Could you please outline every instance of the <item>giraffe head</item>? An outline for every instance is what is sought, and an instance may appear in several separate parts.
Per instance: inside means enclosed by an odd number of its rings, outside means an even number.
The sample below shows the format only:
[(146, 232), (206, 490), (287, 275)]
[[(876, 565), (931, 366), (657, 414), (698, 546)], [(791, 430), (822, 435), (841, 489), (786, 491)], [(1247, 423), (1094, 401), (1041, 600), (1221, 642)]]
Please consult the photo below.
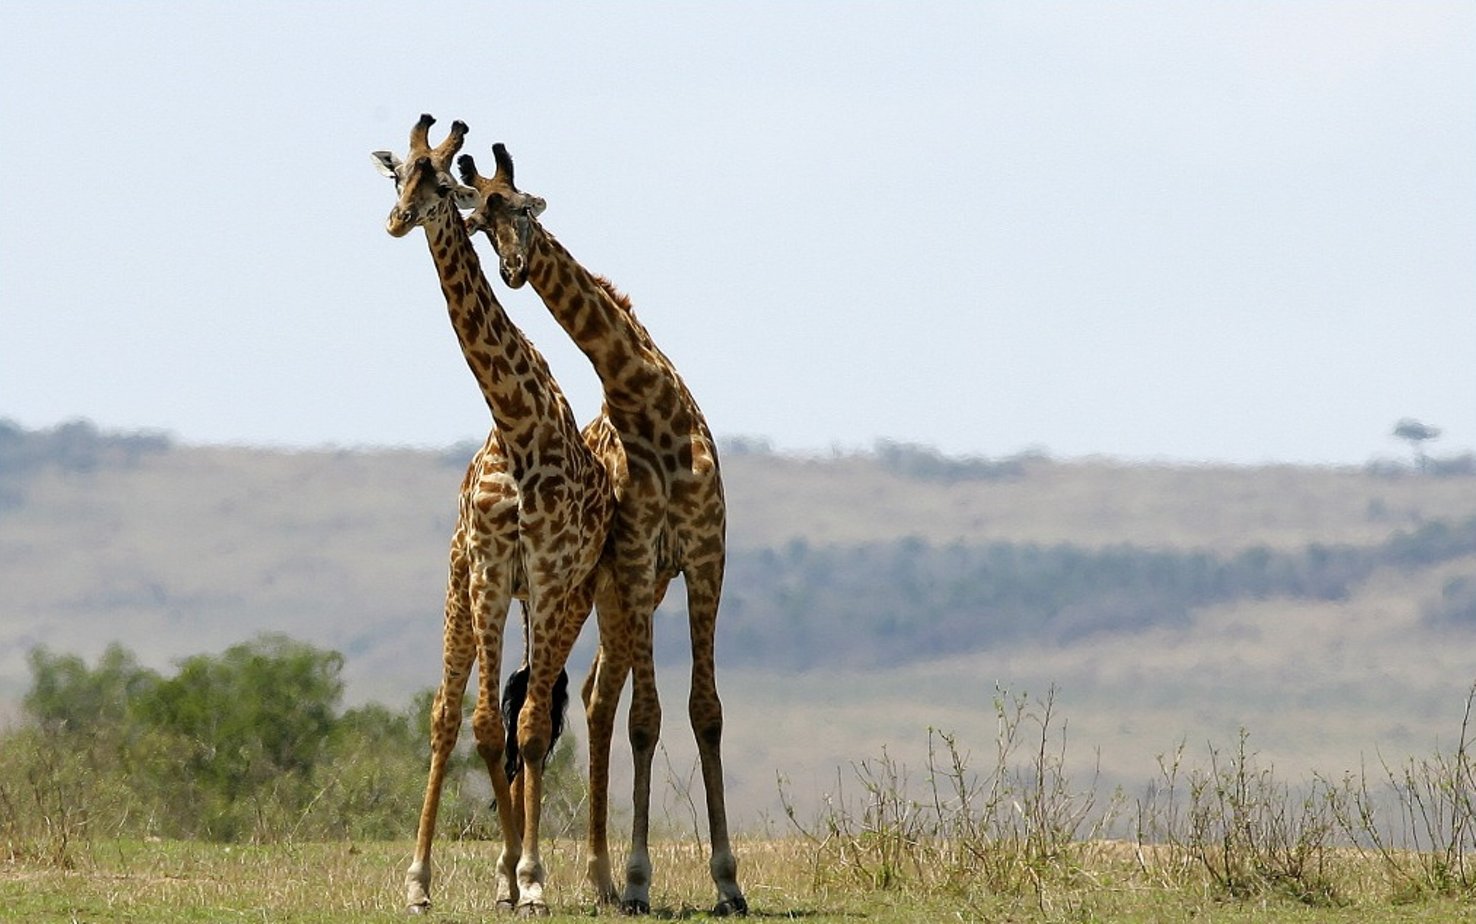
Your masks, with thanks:
[(464, 122), (453, 121), (450, 131), (441, 144), (433, 148), (429, 144), (428, 129), (436, 120), (428, 114), (423, 114), (411, 131), (408, 155), (404, 161), (388, 151), (376, 151), (371, 154), (380, 172), (394, 180), (398, 199), (387, 220), (386, 229), (392, 236), (401, 237), (439, 211), (472, 206), (478, 201), (474, 191), (456, 183), (450, 173), (451, 160), (461, 147), (468, 129)]
[(473, 158), (464, 154), (457, 160), (463, 182), (475, 190), (478, 201), (466, 222), (468, 233), (484, 230), (498, 255), (500, 273), (505, 283), (513, 288), (521, 287), (526, 280), (535, 220), (546, 207), (545, 200), (518, 190), (515, 185), (513, 162), (504, 145), (498, 143), (492, 147), (497, 168), (491, 179), (478, 174)]

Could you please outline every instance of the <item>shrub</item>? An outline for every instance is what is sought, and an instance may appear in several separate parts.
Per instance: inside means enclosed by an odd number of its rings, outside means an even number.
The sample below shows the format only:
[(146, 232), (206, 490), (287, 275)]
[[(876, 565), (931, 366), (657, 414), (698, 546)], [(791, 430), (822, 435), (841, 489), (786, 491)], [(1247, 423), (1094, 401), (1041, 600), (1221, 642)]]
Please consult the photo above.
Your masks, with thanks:
[[(429, 690), (402, 712), (377, 705), (341, 710), (343, 656), (279, 636), (265, 636), (217, 654), (188, 657), (171, 678), (140, 667), (131, 654), (115, 644), (91, 668), (78, 657), (37, 649), (30, 654), (33, 683), (23, 702), (29, 722), (0, 738), (0, 843), (9, 854), (71, 864), (80, 846), (100, 837), (159, 836), (233, 842), (336, 838), (362, 839), (404, 837), (413, 831), (424, 791), (428, 749)], [(483, 765), (465, 742), (452, 766), (442, 803), (441, 827), (458, 835), (499, 837)], [(585, 793), (572, 738), (565, 738), (550, 765), (545, 798), (551, 824), (565, 832), (577, 824)]]

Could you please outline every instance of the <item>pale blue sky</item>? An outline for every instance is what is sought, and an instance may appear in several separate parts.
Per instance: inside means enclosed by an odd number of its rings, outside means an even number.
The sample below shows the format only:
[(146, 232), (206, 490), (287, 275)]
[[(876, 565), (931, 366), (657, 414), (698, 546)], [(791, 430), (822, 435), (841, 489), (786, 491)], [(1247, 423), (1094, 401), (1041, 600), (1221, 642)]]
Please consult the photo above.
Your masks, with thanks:
[[(84, 415), (107, 427), (168, 429), (187, 441), (288, 444), (442, 444), (485, 434), (487, 411), (456, 347), (422, 235), (395, 241), (382, 228), (394, 194), (367, 157), (374, 148), (401, 151), (420, 111), (471, 124), (467, 150), (486, 160), (494, 140), (509, 144), (522, 187), (548, 199), (544, 222), (589, 268), (613, 278), (689, 381), (718, 434), (768, 435), (781, 448), (824, 451), (890, 437), (992, 456), (1040, 446), (1062, 456), (1357, 463), (1402, 451), (1388, 431), (1404, 415), (1446, 428), (1437, 452), (1476, 449), (1476, 3), (699, 3), (679, 4), (407, 3), (97, 4), (10, 1), (0, 6), (0, 147), (7, 221), (0, 225), (0, 415), (37, 427)], [(598, 382), (530, 290), (510, 293), (495, 280), (498, 295), (548, 356), (581, 420), (597, 411)]]

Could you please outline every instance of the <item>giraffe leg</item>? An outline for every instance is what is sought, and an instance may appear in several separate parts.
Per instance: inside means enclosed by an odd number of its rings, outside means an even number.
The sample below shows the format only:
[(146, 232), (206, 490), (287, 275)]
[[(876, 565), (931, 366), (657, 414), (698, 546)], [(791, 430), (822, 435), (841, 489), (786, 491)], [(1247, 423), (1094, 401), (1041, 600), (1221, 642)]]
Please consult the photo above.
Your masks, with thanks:
[(692, 673), (689, 700), (689, 716), (698, 747), (703, 779), (711, 843), (710, 872), (719, 893), (714, 910), (715, 915), (746, 914), (749, 909), (737, 880), (737, 861), (731, 850), (726, 815), (721, 749), (723, 717), (715, 676), (715, 632), (723, 569), (722, 559), (714, 563), (689, 569), (686, 575), (692, 651)]
[(453, 539), (451, 575), (448, 581), (443, 642), (443, 675), (431, 707), (431, 760), (417, 831), (415, 851), (406, 876), (407, 907), (414, 914), (429, 909), (432, 872), (431, 851), (442, 788), (449, 758), (455, 746), (461, 723), (461, 706), (464, 689), (475, 657), (475, 646), (467, 588), (467, 571), (464, 558), (459, 554), (458, 543)]
[(553, 687), (592, 605), (593, 580), (584, 586), (552, 600), (532, 602), (534, 635), (527, 693), (518, 721), (518, 741), (524, 764), (519, 775), (522, 784), (523, 826), (522, 855), (516, 866), (518, 892), (516, 911), (523, 916), (543, 916), (549, 913), (543, 890), (546, 876), (541, 859), (540, 827), (545, 765), (552, 734), (551, 708)]
[(498, 692), (505, 620), (493, 618), (494, 613), (505, 614), (509, 602), (507, 594), (488, 595), (479, 614), (487, 619), (479, 619), (478, 674), (478, 696), (472, 722), (478, 753), (486, 765), (491, 783), (503, 841), (503, 848), (496, 867), (495, 901), (498, 908), (513, 909), (518, 899), (515, 869), (521, 855), (521, 840), (511, 791), (504, 763), (506, 735), (498, 702)]
[(587, 877), (601, 904), (612, 905), (620, 900), (613, 878), (608, 839), (609, 766), (614, 723), (619, 700), (629, 668), (628, 645), (624, 638), (623, 611), (618, 594), (609, 584), (602, 584), (596, 603), (600, 632), (599, 647), (582, 691), (589, 734), (589, 812)]
[(666, 585), (663, 581), (652, 592), (632, 594), (632, 599), (648, 602), (632, 611), (630, 621), (633, 651), (632, 668), (632, 697), (628, 720), (628, 730), (634, 765), (632, 838), (626, 871), (626, 885), (622, 900), (622, 910), (631, 914), (649, 913), (652, 872), (649, 850), (649, 833), (652, 761), (660, 735), (662, 714), (656, 686), (653, 649), (652, 626), (653, 611), (664, 595)]

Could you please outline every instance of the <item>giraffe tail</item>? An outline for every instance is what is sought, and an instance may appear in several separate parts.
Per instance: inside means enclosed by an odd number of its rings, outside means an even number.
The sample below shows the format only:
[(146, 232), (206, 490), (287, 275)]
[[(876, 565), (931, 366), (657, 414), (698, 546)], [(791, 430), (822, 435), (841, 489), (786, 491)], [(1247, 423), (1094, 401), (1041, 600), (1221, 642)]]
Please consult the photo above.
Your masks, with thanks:
[[(517, 729), (518, 717), (526, 698), (530, 670), (525, 664), (510, 675), (503, 689), (502, 710), (506, 732), (505, 753), (505, 771), (510, 783), (522, 768), (523, 762), (517, 740)], [(567, 670), (561, 669), (553, 688), (551, 703), (551, 735), (544, 761), (545, 767), (553, 755), (555, 746), (564, 730), (569, 702)]]

